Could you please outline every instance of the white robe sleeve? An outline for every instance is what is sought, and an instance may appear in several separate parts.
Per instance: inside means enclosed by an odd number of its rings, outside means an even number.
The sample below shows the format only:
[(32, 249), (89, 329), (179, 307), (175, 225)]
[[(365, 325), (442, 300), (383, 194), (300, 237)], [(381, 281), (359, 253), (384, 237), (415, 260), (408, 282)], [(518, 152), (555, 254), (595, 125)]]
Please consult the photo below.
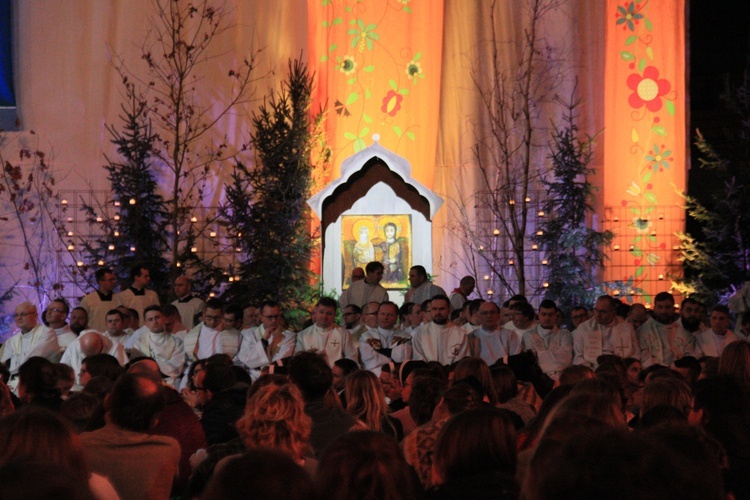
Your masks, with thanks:
[(244, 366), (249, 369), (257, 369), (270, 364), (263, 346), (262, 341), (257, 341), (251, 330), (247, 334), (243, 333), (242, 336), (240, 348), (234, 359), (235, 362)]
[(35, 346), (31, 349), (26, 359), (35, 356), (43, 357), (54, 363), (58, 362), (60, 359), (60, 349), (56, 334), (53, 330), (47, 328), (43, 333), (41, 333), (38, 341)]

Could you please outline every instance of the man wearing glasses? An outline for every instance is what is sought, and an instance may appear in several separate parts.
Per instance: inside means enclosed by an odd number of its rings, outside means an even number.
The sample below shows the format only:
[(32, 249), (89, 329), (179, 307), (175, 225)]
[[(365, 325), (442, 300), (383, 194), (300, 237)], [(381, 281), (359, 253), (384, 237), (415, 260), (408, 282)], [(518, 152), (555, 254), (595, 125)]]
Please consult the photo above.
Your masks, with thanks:
[(88, 323), (89, 328), (100, 332), (104, 332), (108, 330), (106, 319), (107, 314), (110, 310), (114, 309), (123, 304), (118, 296), (113, 293), (117, 283), (117, 279), (113, 271), (109, 268), (104, 267), (96, 271), (95, 278), (97, 283), (98, 289), (84, 297), (78, 305), (87, 312), (89, 320)]
[(55, 331), (38, 322), (38, 312), (36, 306), (29, 302), (24, 302), (15, 309), (14, 318), (20, 331), (11, 337), (3, 346), (0, 356), (0, 361), (8, 366), (11, 374), (11, 379), (8, 384), (11, 390), (15, 390), (17, 383), (18, 368), (29, 358), (35, 356), (43, 357), (53, 362), (59, 362), (60, 350)]
[(269, 364), (289, 357), (293, 355), (296, 342), (296, 334), (285, 328), (284, 320), (278, 304), (272, 301), (264, 301), (260, 307), (260, 320), (262, 324), (258, 327), (245, 329), (241, 333), (240, 348), (234, 362), (245, 367), (255, 379), (260, 375), (260, 369)]
[(225, 306), (219, 299), (211, 299), (207, 302), (203, 317), (203, 322), (197, 325), (186, 334), (184, 342), (186, 354), (190, 362), (201, 359), (206, 359), (215, 354), (223, 353), (233, 357), (237, 354), (239, 341), (239, 331), (226, 329), (224, 317)]

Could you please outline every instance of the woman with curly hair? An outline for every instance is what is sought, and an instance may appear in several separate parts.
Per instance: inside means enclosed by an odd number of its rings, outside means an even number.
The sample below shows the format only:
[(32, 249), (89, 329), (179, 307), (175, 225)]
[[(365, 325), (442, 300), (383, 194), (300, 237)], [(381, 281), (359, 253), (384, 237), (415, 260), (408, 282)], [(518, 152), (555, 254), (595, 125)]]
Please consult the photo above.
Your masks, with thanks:
[(347, 405), (346, 409), (349, 414), (360, 421), (368, 430), (383, 432), (394, 437), (399, 441), (403, 438), (403, 430), (400, 422), (387, 414), (388, 408), (384, 392), (378, 378), (372, 372), (361, 370), (352, 373), (346, 377), (345, 392), (347, 396)]
[(300, 392), (291, 382), (280, 386), (272, 384), (260, 388), (248, 399), (244, 415), (237, 422), (238, 434), (248, 450), (260, 448), (272, 448), (286, 453), (299, 464), (304, 464), (308, 449), (308, 444), (311, 428), (311, 420), (304, 411), (304, 402)]

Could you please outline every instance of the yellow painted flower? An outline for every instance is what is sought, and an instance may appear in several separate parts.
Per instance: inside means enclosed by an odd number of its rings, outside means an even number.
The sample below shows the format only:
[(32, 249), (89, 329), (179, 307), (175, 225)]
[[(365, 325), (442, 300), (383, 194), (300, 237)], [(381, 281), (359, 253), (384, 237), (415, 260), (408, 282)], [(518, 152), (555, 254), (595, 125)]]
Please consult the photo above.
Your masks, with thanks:
[(344, 56), (340, 65), (339, 66), (339, 71), (348, 76), (354, 73), (358, 64), (352, 56), (347, 55)]
[(626, 193), (632, 196), (639, 196), (641, 192), (641, 189), (639, 185), (634, 181), (633, 181), (631, 185), (626, 191)]

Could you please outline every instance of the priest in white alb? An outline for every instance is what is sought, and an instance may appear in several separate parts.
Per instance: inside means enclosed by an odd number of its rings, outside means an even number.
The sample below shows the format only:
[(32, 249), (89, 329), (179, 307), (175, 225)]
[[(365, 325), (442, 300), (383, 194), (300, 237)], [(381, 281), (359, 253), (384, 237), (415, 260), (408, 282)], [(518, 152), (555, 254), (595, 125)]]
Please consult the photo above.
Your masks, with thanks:
[(482, 302), (479, 308), (478, 313), (481, 326), (470, 333), (468, 337), (471, 355), (482, 359), (490, 366), (500, 359), (519, 353), (521, 343), (515, 333), (500, 326), (500, 307), (492, 302)]
[(183, 342), (178, 338), (167, 333), (165, 325), (166, 319), (160, 306), (148, 306), (144, 312), (145, 327), (136, 331), (126, 344), (126, 348), (132, 349), (132, 358), (142, 356), (151, 357), (158, 363), (160, 371), (167, 376), (165, 382), (175, 388), (185, 365), (186, 357)]
[(378, 311), (378, 328), (363, 333), (359, 341), (360, 356), (363, 367), (379, 376), (382, 366), (391, 362), (402, 363), (411, 359), (412, 355), (412, 347), (411, 336), (399, 329), (395, 329), (398, 318), (398, 307), (395, 303), (388, 301), (381, 304)]
[(574, 364), (582, 364), (595, 368), (597, 364), (597, 358), (603, 354), (614, 354), (624, 359), (630, 357), (640, 359), (641, 351), (635, 332), (630, 324), (625, 320), (616, 316), (617, 301), (611, 297), (605, 295), (598, 298), (595, 303), (594, 310), (594, 317), (580, 324), (573, 333), (574, 347)]
[(335, 300), (328, 297), (322, 297), (316, 305), (313, 317), (314, 324), (297, 334), (295, 353), (309, 351), (315, 352), (324, 356), (329, 366), (333, 367), (335, 361), (342, 358), (347, 358), (358, 362), (358, 356), (357, 347), (348, 331), (334, 322), (338, 305)]
[(552, 379), (557, 381), (561, 372), (567, 367), (571, 365), (573, 360), (573, 339), (571, 334), (568, 330), (560, 328), (556, 325), (557, 305), (551, 300), (543, 300), (540, 304), (538, 314), (539, 322), (533, 329), (524, 333), (522, 349), (533, 351), (537, 357), (540, 367), (544, 373)]
[(444, 365), (450, 365), (469, 355), (469, 344), (466, 331), (457, 326), (448, 324), (450, 309), (450, 302), (447, 296), (443, 295), (434, 296), (430, 304), (431, 322), (422, 324), (412, 333), (413, 353), (413, 360), (436, 361)]

